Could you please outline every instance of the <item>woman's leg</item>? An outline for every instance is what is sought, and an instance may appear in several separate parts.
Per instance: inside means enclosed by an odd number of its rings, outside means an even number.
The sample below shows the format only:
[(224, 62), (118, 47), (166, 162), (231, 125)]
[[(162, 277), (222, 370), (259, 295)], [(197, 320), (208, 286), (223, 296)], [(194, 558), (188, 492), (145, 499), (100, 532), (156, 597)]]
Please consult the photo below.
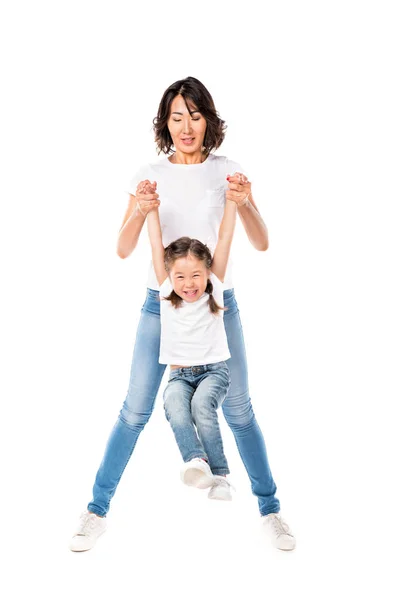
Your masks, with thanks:
[(207, 456), (201, 444), (196, 432), (193, 422), (191, 412), (191, 402), (195, 389), (190, 384), (178, 375), (173, 375), (168, 384), (164, 392), (164, 406), (166, 417), (170, 424), (180, 451), (184, 462), (188, 462), (194, 458), (202, 458), (207, 460)]
[(159, 364), (160, 326), (158, 292), (149, 289), (142, 310), (141, 318), (138, 326), (127, 395), (117, 421), (114, 426), (108, 441), (103, 459), (97, 473), (93, 489), (93, 499), (88, 505), (88, 510), (100, 516), (105, 516), (109, 509), (109, 505), (119, 482), (136, 444), (138, 437), (151, 415), (166, 365)]
[(214, 475), (225, 475), (229, 474), (228, 464), (224, 452), (222, 438), (218, 421), (217, 410), (220, 407), (226, 396), (230, 380), (229, 371), (226, 366), (221, 367), (207, 373), (201, 380), (197, 387), (192, 399), (191, 406), (193, 420), (196, 426), (199, 437), (206, 453), (211, 470)]
[(280, 501), (275, 497), (276, 486), (272, 476), (268, 461), (264, 439), (255, 417), (249, 395), (246, 357), (243, 333), (238, 309), (233, 290), (226, 290), (224, 294), (224, 304), (228, 309), (224, 315), (224, 321), (231, 357), (227, 362), (231, 376), (231, 385), (227, 397), (222, 405), (222, 409), (227, 422), (233, 432), (239, 452), (251, 482), (252, 492), (257, 496), (261, 515), (280, 512)]

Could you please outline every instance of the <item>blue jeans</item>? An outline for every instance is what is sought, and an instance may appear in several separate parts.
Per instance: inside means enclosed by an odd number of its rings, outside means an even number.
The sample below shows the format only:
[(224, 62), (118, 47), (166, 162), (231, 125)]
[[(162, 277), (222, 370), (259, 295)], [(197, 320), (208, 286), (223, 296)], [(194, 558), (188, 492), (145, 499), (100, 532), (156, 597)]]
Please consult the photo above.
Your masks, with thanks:
[[(158, 291), (148, 289), (146, 299), (142, 308), (140, 321), (138, 327), (127, 395), (120, 413), (109, 438), (101, 464), (97, 473), (93, 489), (93, 499), (88, 505), (88, 510), (100, 516), (105, 516), (125, 468), (135, 447), (139, 435), (150, 418), (158, 391), (166, 366), (158, 363), (160, 340), (160, 304)], [(276, 487), (269, 466), (264, 440), (253, 411), (249, 395), (246, 358), (243, 334), (238, 308), (233, 289), (224, 291), (224, 304), (228, 309), (224, 314), (224, 323), (231, 357), (226, 363), (230, 371), (231, 383), (228, 395), (222, 405), (223, 414), (234, 435), (239, 452), (251, 482), (251, 490), (257, 497), (261, 516), (280, 511), (279, 500), (275, 497)]]
[(229, 473), (228, 465), (223, 449), (223, 444), (218, 421), (217, 411), (226, 397), (230, 383), (230, 374), (226, 363), (222, 361), (217, 363), (199, 366), (175, 368), (170, 373), (168, 384), (164, 392), (164, 407), (166, 416), (171, 426), (184, 462), (188, 462), (194, 458), (202, 458), (208, 461), (211, 470), (214, 475), (225, 475)]

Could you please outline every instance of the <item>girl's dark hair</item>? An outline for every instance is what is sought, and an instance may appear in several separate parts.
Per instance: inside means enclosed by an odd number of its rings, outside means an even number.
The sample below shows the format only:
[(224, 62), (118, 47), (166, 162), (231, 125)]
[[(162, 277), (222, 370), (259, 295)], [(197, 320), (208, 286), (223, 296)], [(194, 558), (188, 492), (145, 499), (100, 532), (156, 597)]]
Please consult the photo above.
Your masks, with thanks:
[(202, 115), (206, 119), (207, 125), (203, 144), (207, 155), (221, 146), (224, 139), (226, 129), (225, 122), (219, 116), (217, 112), (211, 95), (203, 84), (197, 79), (193, 77), (188, 77), (174, 83), (167, 88), (163, 95), (159, 106), (157, 115), (153, 120), (153, 129), (155, 133), (155, 139), (159, 155), (162, 152), (166, 154), (172, 153), (173, 142), (167, 124), (170, 114), (170, 109), (173, 99), (178, 95), (182, 95), (189, 112), (193, 110), (188, 105), (189, 100)]
[[(212, 264), (212, 256), (208, 247), (198, 240), (187, 237), (181, 237), (167, 246), (164, 252), (164, 263), (166, 271), (169, 273), (173, 265), (177, 259), (186, 257), (190, 254), (199, 260), (203, 261), (207, 269), (210, 269)], [(227, 310), (223, 307), (220, 307), (216, 302), (213, 296), (213, 285), (208, 278), (207, 285), (205, 292), (210, 295), (208, 301), (210, 311), (214, 314), (221, 310)], [(173, 308), (179, 308), (183, 301), (173, 289), (169, 296), (162, 299), (172, 302)]]

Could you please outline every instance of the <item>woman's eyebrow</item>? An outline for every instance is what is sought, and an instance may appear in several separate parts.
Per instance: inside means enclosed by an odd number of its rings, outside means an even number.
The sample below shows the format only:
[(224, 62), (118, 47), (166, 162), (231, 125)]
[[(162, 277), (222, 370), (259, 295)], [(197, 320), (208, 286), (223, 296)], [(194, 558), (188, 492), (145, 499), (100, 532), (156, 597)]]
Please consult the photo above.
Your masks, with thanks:
[[(170, 113), (172, 114), (175, 114), (183, 116), (183, 113), (174, 111), (175, 112)], [(195, 114), (193, 113), (199, 112), (200, 114), (200, 111), (198, 110), (192, 110), (194, 111), (189, 111), (190, 114)]]

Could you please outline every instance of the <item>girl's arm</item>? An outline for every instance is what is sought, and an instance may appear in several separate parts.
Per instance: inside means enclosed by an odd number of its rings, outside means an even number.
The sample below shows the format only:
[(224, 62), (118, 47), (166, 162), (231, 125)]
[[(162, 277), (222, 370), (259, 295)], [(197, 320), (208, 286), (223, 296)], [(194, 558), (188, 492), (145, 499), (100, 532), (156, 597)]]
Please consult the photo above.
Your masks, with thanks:
[(222, 283), (224, 281), (228, 260), (235, 227), (237, 207), (235, 201), (226, 200), (223, 218), (220, 226), (217, 245), (214, 254), (211, 270), (218, 278)]
[(164, 247), (162, 241), (162, 235), (158, 207), (150, 211), (147, 217), (148, 231), (152, 252), (152, 259), (153, 265), (159, 285), (160, 285), (167, 279), (168, 275), (164, 265)]

